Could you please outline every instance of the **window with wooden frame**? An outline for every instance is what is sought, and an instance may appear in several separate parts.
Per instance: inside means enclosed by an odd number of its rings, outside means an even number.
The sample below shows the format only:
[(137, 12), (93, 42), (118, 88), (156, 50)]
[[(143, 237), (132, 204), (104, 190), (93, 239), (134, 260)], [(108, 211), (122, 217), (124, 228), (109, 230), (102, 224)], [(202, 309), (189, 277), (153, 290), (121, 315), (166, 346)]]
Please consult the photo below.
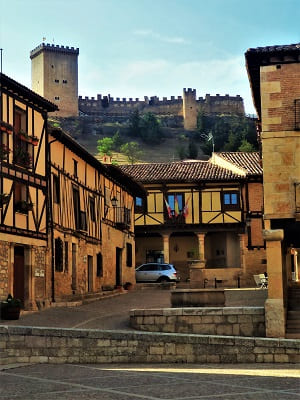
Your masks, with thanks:
[(75, 229), (79, 230), (81, 225), (81, 221), (80, 206), (80, 200), (79, 191), (77, 187), (73, 186), (73, 205), (75, 224)]
[(55, 174), (53, 174), (53, 199), (54, 203), (59, 204), (60, 202), (60, 183), (59, 176)]
[(25, 185), (18, 182), (14, 182), (14, 208), (15, 212), (26, 214), (33, 209), (33, 204), (29, 198), (28, 189)]
[(96, 273), (97, 277), (102, 277), (103, 275), (103, 259), (102, 254), (103, 253), (99, 252), (96, 257), (97, 266)]
[(90, 214), (90, 218), (92, 222), (93, 220), (93, 223), (96, 219), (95, 206), (95, 198), (93, 197), (89, 197), (89, 202)]
[(13, 157), (14, 163), (21, 167), (28, 168), (32, 168), (33, 164), (33, 144), (28, 141), (27, 116), (26, 111), (20, 108), (15, 107), (14, 112), (14, 146)]
[(64, 266), (65, 272), (68, 272), (69, 262), (69, 244), (66, 240), (64, 243)]
[(60, 238), (56, 238), (55, 241), (54, 245), (55, 249), (54, 248), (55, 254), (55, 270), (59, 272), (62, 272), (63, 270), (63, 259), (64, 261), (63, 254), (63, 242)]
[(143, 213), (145, 209), (145, 204), (144, 200), (140, 197), (136, 197), (135, 200), (135, 212), (138, 213)]
[(130, 243), (126, 243), (126, 266), (128, 267), (132, 267), (132, 244)]
[(74, 159), (73, 160), (73, 171), (74, 177), (76, 177), (77, 179), (78, 175), (78, 161)]
[(240, 196), (239, 191), (224, 191), (221, 193), (222, 199), (222, 207), (223, 211), (235, 210), (239, 210), (240, 208)]
[(184, 195), (181, 193), (171, 193), (173, 194), (168, 194), (167, 199), (168, 204), (170, 208), (172, 216), (176, 216), (175, 217), (181, 214), (183, 210), (184, 202)]

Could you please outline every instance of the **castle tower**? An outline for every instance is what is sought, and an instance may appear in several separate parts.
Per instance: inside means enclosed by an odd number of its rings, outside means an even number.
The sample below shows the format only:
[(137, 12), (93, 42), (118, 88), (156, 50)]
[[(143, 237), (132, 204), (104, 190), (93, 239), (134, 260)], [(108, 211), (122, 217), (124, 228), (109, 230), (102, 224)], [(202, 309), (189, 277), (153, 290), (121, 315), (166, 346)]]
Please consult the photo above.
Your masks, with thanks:
[(192, 88), (185, 89), (184, 87), (183, 92), (183, 111), (184, 125), (184, 129), (189, 130), (195, 130), (197, 127), (197, 118), (198, 110), (196, 100), (196, 89), (190, 89)]
[(32, 75), (32, 90), (54, 103), (58, 106), (59, 110), (56, 115), (65, 117), (78, 115), (78, 59), (79, 49), (72, 47), (46, 44), (42, 43), (30, 52)]

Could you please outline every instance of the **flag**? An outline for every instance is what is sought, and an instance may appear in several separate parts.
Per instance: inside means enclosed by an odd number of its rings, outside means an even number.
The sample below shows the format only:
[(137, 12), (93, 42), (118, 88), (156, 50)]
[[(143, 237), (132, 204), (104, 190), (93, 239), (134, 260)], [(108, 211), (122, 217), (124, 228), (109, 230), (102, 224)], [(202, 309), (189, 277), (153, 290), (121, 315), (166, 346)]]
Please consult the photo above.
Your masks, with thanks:
[(179, 214), (180, 213), (179, 208), (178, 199), (176, 195), (175, 198), (174, 213), (174, 214), (176, 218)]
[(188, 203), (191, 196), (190, 194), (186, 201), (183, 209), (183, 216), (186, 218), (188, 215), (189, 210), (188, 209)]
[(167, 209), (169, 219), (170, 218), (172, 218), (172, 212), (171, 208), (166, 199), (165, 200), (166, 207)]

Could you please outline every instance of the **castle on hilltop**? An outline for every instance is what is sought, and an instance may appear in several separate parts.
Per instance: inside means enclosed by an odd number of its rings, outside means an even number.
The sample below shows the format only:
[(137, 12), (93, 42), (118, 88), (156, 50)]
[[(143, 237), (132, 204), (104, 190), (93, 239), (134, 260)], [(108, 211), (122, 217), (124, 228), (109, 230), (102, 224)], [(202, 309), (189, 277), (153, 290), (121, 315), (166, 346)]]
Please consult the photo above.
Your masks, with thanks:
[(104, 122), (122, 122), (127, 120), (132, 112), (137, 109), (142, 113), (151, 112), (164, 120), (172, 120), (176, 126), (182, 126), (188, 130), (196, 129), (198, 112), (208, 115), (228, 114), (233, 115), (245, 115), (243, 99), (239, 95), (235, 96), (223, 96), (206, 94), (205, 98), (201, 97), (197, 98), (195, 89), (183, 89), (183, 96), (171, 96), (170, 100), (165, 97), (160, 99), (156, 96), (149, 97), (145, 96), (143, 100), (130, 98), (114, 98), (109, 95), (105, 96), (98, 94), (96, 98), (78, 96), (78, 61), (79, 49), (73, 47), (53, 45), (43, 43), (30, 52), (30, 57), (32, 61), (32, 90), (52, 101), (59, 107), (59, 111), (54, 114), (64, 117), (80, 115), (85, 115), (98, 117)]

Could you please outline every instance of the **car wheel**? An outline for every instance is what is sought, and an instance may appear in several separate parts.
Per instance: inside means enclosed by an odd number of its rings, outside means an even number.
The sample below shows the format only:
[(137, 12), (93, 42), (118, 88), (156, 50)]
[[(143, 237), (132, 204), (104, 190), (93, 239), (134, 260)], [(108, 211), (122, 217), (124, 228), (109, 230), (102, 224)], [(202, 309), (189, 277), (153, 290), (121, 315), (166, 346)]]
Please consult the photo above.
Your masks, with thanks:
[(159, 283), (166, 283), (170, 281), (168, 277), (162, 276), (164, 277), (160, 277), (158, 280)]

